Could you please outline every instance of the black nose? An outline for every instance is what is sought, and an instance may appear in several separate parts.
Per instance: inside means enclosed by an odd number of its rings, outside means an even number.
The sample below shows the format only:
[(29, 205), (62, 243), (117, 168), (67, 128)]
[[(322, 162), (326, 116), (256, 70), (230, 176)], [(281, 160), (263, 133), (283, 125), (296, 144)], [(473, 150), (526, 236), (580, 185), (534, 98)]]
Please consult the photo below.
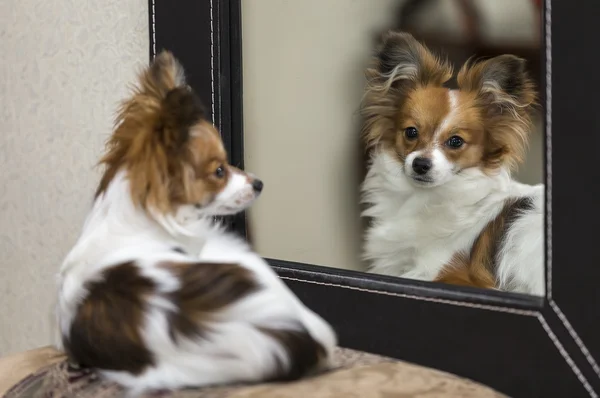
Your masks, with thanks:
[(421, 157), (418, 157), (413, 160), (412, 167), (415, 173), (422, 175), (426, 174), (431, 168), (432, 167), (432, 163), (430, 159)]
[(262, 190), (264, 185), (262, 181), (258, 179), (255, 179), (252, 184), (252, 186), (255, 192), (260, 193)]

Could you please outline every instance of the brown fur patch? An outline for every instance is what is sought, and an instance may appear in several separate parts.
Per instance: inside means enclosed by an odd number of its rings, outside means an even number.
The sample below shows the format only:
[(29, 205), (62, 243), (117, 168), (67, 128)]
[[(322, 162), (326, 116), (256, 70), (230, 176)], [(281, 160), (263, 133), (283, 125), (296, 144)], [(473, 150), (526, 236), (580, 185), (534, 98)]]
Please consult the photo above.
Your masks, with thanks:
[(495, 288), (496, 284), (494, 276), (483, 264), (477, 264), (472, 261), (468, 254), (461, 253), (457, 253), (443, 269), (434, 281), (444, 283), (462, 286), (469, 286), (490, 289)]
[[(105, 192), (119, 170), (125, 169), (131, 186), (131, 196), (135, 204), (144, 208), (152, 208), (164, 213), (172, 212), (180, 204), (207, 204), (226, 185), (229, 174), (226, 153), (219, 133), (206, 118), (203, 107), (199, 99), (184, 82), (184, 70), (170, 53), (164, 52), (157, 56), (151, 66), (140, 74), (139, 83), (131, 97), (122, 104), (117, 118), (115, 130), (107, 143), (107, 150), (100, 162), (105, 170), (96, 192), (96, 197)], [(217, 178), (216, 169), (222, 166), (226, 171), (223, 176)]]
[(260, 328), (261, 332), (265, 333), (277, 341), (282, 345), (290, 359), (291, 367), (287, 370), (284, 369), (283, 364), (280, 364), (279, 368), (273, 376), (272, 380), (294, 380), (299, 378), (316, 369), (315, 368), (326, 354), (325, 350), (322, 345), (312, 338), (308, 332), (303, 328), (300, 330), (288, 330)]
[(101, 280), (87, 283), (88, 294), (80, 305), (70, 327), (69, 336), (63, 339), (66, 351), (71, 360), (83, 366), (116, 371), (127, 371), (137, 375), (154, 363), (154, 358), (142, 339), (140, 328), (144, 319), (145, 305), (145, 298), (154, 292), (155, 286), (154, 282), (140, 275), (139, 269), (132, 263), (125, 263), (108, 269), (103, 272)]
[[(399, 111), (397, 117), (396, 125), (398, 126), (399, 133), (395, 135), (396, 143), (395, 141), (396, 149), (403, 159), (411, 152), (419, 150), (426, 150), (434, 145), (434, 134), (437, 128), (448, 115), (450, 111), (447, 89), (440, 87), (423, 87), (410, 92)], [(415, 139), (408, 139), (403, 132), (410, 127), (415, 127), (418, 131), (418, 137)]]
[[(216, 263), (196, 263), (192, 264), (178, 263), (166, 263), (161, 266), (171, 271), (180, 281), (182, 287), (168, 297), (179, 310), (169, 313), (170, 336), (175, 342), (179, 336), (190, 338), (201, 336), (210, 328), (209, 324), (215, 313), (253, 293), (260, 288), (252, 272), (236, 264)], [(290, 358), (291, 367), (285, 371), (282, 363), (275, 372), (272, 379), (283, 380), (290, 380), (299, 378), (314, 368), (326, 354), (324, 348), (310, 336), (308, 332), (302, 328), (294, 330), (259, 328), (261, 332), (266, 334), (282, 345)]]
[(475, 241), (469, 254), (457, 253), (450, 262), (442, 270), (435, 281), (444, 283), (485, 288), (497, 288), (496, 278), (497, 258), (504, 237), (512, 224), (522, 212), (533, 209), (532, 199), (526, 197), (515, 199), (511, 199), (506, 202), (502, 210), (483, 230)]
[(257, 291), (260, 287), (253, 273), (237, 264), (217, 263), (165, 263), (160, 266), (170, 271), (180, 280), (181, 288), (167, 296), (175, 305), (178, 309), (169, 314), (169, 324), (171, 336), (175, 341), (179, 335), (189, 338), (201, 336), (207, 327), (207, 323), (215, 313)]

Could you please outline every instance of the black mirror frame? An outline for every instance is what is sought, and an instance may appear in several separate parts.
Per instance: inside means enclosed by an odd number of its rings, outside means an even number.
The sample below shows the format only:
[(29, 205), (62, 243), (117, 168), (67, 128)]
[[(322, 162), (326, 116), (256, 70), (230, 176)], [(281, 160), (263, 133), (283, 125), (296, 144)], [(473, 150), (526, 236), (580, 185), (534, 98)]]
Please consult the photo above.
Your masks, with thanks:
[[(600, 392), (600, 369), (596, 358), (600, 358), (600, 289), (595, 287), (600, 279), (600, 267), (594, 266), (600, 258), (593, 226), (600, 225), (600, 194), (592, 190), (592, 182), (600, 180), (595, 156), (587, 150), (600, 143), (590, 130), (600, 127), (600, 113), (594, 100), (600, 89), (600, 79), (595, 66), (596, 53), (590, 43), (600, 29), (596, 25), (600, 19), (600, 3), (596, 0), (560, 1), (545, 0), (544, 48), (545, 104), (546, 108), (547, 284), (547, 297), (539, 298), (419, 282), (272, 259), (268, 259), (281, 277), (306, 304), (332, 323), (338, 332), (342, 346), (385, 355), (454, 373), (488, 385), (513, 397), (597, 397)], [(241, 0), (149, 0), (150, 59), (161, 49), (170, 49), (186, 68), (190, 84), (210, 107), (213, 122), (219, 127), (233, 164), (243, 167), (242, 61)], [(243, 215), (230, 220), (233, 229), (245, 235), (245, 220)]]

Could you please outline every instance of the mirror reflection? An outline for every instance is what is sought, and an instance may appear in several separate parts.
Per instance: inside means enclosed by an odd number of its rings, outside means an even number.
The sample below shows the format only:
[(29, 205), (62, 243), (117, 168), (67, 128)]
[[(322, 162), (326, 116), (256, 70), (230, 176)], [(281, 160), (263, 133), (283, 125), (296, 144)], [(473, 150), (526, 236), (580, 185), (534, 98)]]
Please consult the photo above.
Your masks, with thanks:
[(371, 0), (263, 0), (259, 2), (244, 0), (242, 4), (244, 137), (245, 167), (265, 181), (265, 192), (248, 213), (248, 236), (263, 257), (408, 278), (538, 295), (544, 295), (544, 128), (542, 11), (540, 0), (433, 0), (425, 1)]

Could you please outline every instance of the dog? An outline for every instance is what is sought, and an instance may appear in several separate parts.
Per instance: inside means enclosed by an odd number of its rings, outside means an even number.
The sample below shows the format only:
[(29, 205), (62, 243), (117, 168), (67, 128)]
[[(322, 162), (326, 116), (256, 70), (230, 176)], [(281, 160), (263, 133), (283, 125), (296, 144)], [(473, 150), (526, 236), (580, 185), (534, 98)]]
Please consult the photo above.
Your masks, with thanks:
[(219, 132), (207, 119), (201, 101), (186, 83), (184, 70), (171, 53), (165, 51), (158, 55), (147, 69), (140, 73), (138, 86), (119, 109), (116, 126), (101, 160), (104, 170), (93, 204), (78, 241), (66, 257), (60, 269), (57, 313), (62, 345), (72, 363), (97, 370), (103, 377), (121, 384), (133, 396), (150, 391), (231, 383), (294, 379), (329, 366), (337, 336), (329, 324), (301, 303), (262, 258), (252, 251), (247, 243), (225, 231), (215, 220), (216, 216), (231, 215), (246, 209), (260, 194), (263, 184), (259, 179), (230, 165)]
[(512, 55), (503, 55), (483, 60), (468, 60), (455, 76), (458, 89), (448, 89), (448, 82), (454, 75), (449, 63), (436, 56), (410, 34), (402, 32), (387, 32), (366, 72), (367, 84), (361, 109), (364, 120), (363, 141), (371, 155), (367, 173), (362, 185), (363, 216), (371, 222), (365, 233), (363, 254), (370, 272), (408, 278), (539, 295), (544, 295), (544, 185), (524, 185), (512, 179), (511, 172), (522, 162), (527, 146), (532, 123), (532, 113), (537, 106), (536, 90), (527, 73), (524, 60)]

